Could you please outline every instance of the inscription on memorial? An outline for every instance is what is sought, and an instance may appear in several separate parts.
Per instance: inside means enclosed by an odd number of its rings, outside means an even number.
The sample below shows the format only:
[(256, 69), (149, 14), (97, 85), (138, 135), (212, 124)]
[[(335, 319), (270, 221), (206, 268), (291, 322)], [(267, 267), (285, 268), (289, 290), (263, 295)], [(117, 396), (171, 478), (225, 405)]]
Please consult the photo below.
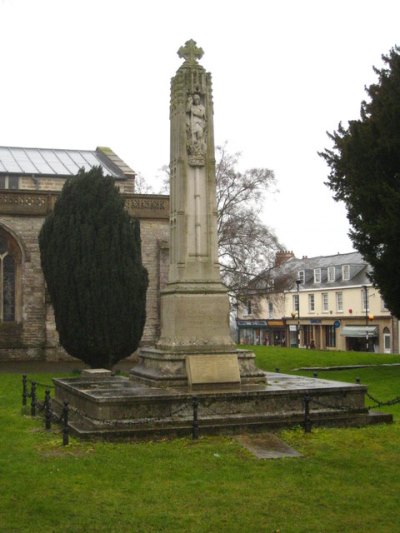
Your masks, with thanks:
[(237, 355), (233, 354), (221, 354), (219, 355), (190, 355), (186, 356), (186, 367), (189, 384), (193, 385), (220, 384), (240, 384), (240, 373)]

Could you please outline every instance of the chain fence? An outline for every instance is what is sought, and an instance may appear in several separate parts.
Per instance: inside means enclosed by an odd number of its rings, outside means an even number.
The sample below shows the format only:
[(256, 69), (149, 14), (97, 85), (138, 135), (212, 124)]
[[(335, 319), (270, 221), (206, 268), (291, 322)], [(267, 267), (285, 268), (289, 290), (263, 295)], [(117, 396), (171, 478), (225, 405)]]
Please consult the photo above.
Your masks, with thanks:
[[(61, 429), (63, 445), (68, 445), (70, 429), (69, 422), (69, 412), (86, 419), (86, 415), (74, 407), (70, 406), (68, 402), (64, 401), (60, 416), (52, 409), (51, 390), (56, 388), (52, 385), (44, 384), (33, 380), (29, 380), (25, 373), (22, 377), (22, 404), (25, 409), (30, 398), (30, 413), (33, 418), (39, 413), (43, 414), (45, 429), (50, 431), (52, 422), (61, 423)], [(336, 411), (349, 412), (354, 412), (354, 407), (343, 406), (335, 404), (331, 404), (306, 394), (303, 398), (303, 406), (304, 410), (303, 419), (303, 426), (306, 433), (311, 432), (313, 423), (311, 415), (311, 409), (312, 405)], [(139, 426), (145, 424), (164, 422), (172, 419), (184, 411), (188, 411), (190, 408), (186, 402), (174, 410), (163, 416), (155, 417), (142, 417), (129, 422), (130, 427)], [(192, 439), (198, 439), (200, 430), (199, 421), (199, 409), (200, 403), (198, 397), (193, 396), (190, 398), (191, 402)], [(381, 401), (367, 392), (366, 395), (374, 404), (367, 406), (368, 410), (378, 407), (391, 406), (400, 403), (400, 395), (388, 401)], [(203, 416), (207, 415), (222, 416), (221, 413), (215, 410), (204, 402), (201, 406)], [(44, 400), (40, 401), (38, 398), (37, 388), (45, 388)], [(96, 419), (97, 422), (110, 425), (110, 421), (105, 419)], [(237, 414), (237, 410), (233, 411), (225, 412), (224, 415), (232, 415)], [(357, 377), (356, 383), (360, 382)]]
[(383, 401), (379, 400), (367, 392), (366, 395), (370, 400), (374, 402), (374, 405), (367, 407), (370, 408), (380, 407), (389, 406), (395, 405), (399, 403), (400, 403), (400, 396), (398, 396), (392, 399), (393, 400)]
[[(61, 425), (62, 442), (64, 446), (69, 444), (69, 406), (67, 401), (63, 401), (63, 405), (60, 416), (52, 409), (51, 394), (50, 390), (56, 388), (53, 386), (48, 384), (44, 384), (33, 380), (29, 380), (25, 373), (22, 377), (22, 403), (23, 409), (27, 407), (28, 399), (30, 399), (30, 415), (35, 418), (39, 413), (43, 415), (45, 429), (49, 431), (52, 427), (52, 421)], [(40, 402), (37, 389), (39, 387), (45, 389), (44, 400)]]
[[(45, 429), (50, 431), (53, 421), (62, 425), (61, 429), (63, 445), (68, 445), (69, 441), (70, 427), (69, 423), (70, 413), (77, 415), (82, 418), (86, 418), (86, 414), (72, 406), (70, 406), (68, 401), (64, 401), (60, 416), (52, 408), (51, 389), (55, 389), (54, 385), (45, 384), (29, 379), (25, 373), (22, 377), (22, 405), (25, 410), (28, 403), (28, 399), (30, 399), (30, 415), (35, 418), (39, 413), (43, 416)], [(186, 403), (171, 411), (166, 416), (138, 418), (128, 424), (131, 426), (138, 426), (151, 423), (164, 422), (175, 417), (184, 411), (190, 410), (190, 406)], [(199, 427), (198, 412), (199, 402), (196, 396), (191, 397), (192, 428), (192, 439), (198, 439), (199, 435)], [(45, 389), (44, 401), (39, 401), (38, 391), (39, 387)], [(105, 424), (110, 420), (102, 419), (96, 419), (96, 421)]]

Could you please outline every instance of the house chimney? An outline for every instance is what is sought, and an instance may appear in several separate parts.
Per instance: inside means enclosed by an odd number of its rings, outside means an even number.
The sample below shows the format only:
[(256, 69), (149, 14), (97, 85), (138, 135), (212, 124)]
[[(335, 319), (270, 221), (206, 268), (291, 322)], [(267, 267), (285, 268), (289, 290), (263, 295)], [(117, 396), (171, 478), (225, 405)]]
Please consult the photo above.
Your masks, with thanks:
[(293, 251), (284, 250), (280, 250), (276, 252), (276, 253), (274, 266), (277, 267), (281, 266), (283, 263), (294, 257), (295, 257)]

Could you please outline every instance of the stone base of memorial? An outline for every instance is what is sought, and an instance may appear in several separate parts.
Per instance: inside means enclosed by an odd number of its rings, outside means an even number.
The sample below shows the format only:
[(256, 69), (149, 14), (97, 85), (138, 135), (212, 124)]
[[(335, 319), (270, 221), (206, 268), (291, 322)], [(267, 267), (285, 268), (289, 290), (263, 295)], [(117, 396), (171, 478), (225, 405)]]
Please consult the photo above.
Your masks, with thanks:
[(243, 433), (304, 425), (304, 398), (308, 397), (311, 426), (358, 426), (393, 421), (390, 414), (369, 412), (364, 404), (367, 386), (267, 372), (268, 385), (237, 385), (224, 388), (216, 387), (194, 390), (190, 387), (155, 387), (133, 382), (128, 377), (94, 374), (73, 378), (54, 378), (55, 397), (52, 401), (52, 410), (61, 412), (64, 401), (68, 401), (70, 406), (69, 419), (71, 432), (82, 439), (156, 439), (161, 437), (192, 436), (195, 403), (199, 435)]

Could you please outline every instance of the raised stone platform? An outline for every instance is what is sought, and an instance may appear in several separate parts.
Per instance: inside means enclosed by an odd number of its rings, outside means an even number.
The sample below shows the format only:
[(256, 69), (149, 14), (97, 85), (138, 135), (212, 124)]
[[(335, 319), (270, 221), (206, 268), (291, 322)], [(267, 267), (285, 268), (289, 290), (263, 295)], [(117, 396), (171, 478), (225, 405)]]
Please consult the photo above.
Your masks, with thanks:
[(130, 371), (130, 379), (136, 383), (142, 383), (152, 387), (187, 388), (190, 384), (204, 386), (213, 381), (212, 387), (225, 386), (239, 381), (243, 385), (266, 385), (266, 374), (255, 366), (255, 354), (248, 350), (226, 350), (222, 352), (215, 350), (202, 353), (182, 353), (151, 348), (141, 348), (139, 355), (139, 362)]
[(52, 409), (61, 409), (63, 401), (68, 401), (70, 406), (70, 426), (73, 433), (82, 438), (118, 439), (123, 438), (135, 439), (154, 438), (165, 436), (187, 436), (191, 434), (193, 419), (193, 398), (197, 398), (199, 429), (200, 434), (228, 434), (294, 426), (304, 423), (304, 398), (309, 397), (310, 417), (313, 426), (355, 426), (392, 421), (391, 415), (380, 413), (370, 413), (364, 404), (364, 397), (367, 390), (366, 386), (276, 373), (266, 373), (268, 385), (245, 385), (223, 390), (192, 390), (188, 388), (161, 388), (132, 383), (129, 379), (121, 376), (103, 377), (54, 378), (55, 396)]

